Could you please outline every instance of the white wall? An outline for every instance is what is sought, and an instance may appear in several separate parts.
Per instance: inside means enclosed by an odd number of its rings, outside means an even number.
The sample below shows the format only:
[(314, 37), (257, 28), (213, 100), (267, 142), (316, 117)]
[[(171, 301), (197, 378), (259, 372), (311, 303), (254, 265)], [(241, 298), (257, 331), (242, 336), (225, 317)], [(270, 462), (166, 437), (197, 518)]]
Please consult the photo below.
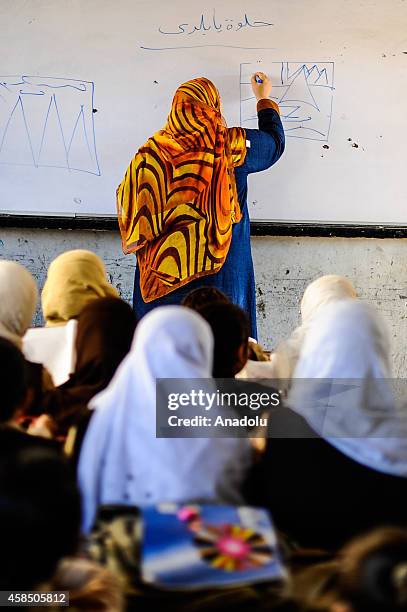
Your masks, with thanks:
[(381, 239), (297, 238), (255, 238), (253, 242), (253, 252), (256, 270), (258, 322), (261, 338), (266, 346), (272, 346), (287, 334), (298, 321), (299, 301), (307, 284), (322, 274), (335, 273), (349, 277), (355, 285), (361, 298), (375, 305), (386, 319), (391, 335), (393, 350), (394, 375), (398, 377), (407, 377), (407, 239)]
[[(266, 348), (272, 348), (294, 328), (298, 321), (299, 301), (306, 285), (321, 274), (336, 273), (346, 275), (354, 282), (361, 297), (380, 309), (387, 321), (390, 329), (393, 345), (394, 374), (399, 377), (407, 377), (407, 239), (390, 239), (282, 238), (269, 237), (252, 239), (254, 261), (256, 269), (258, 320), (260, 339)], [(118, 235), (113, 232), (106, 232), (0, 229), (0, 258), (13, 259), (27, 266), (42, 287), (48, 265), (55, 256), (68, 249), (85, 248), (95, 251), (104, 261), (112, 281), (126, 300), (131, 300), (134, 268), (134, 256), (123, 256)], [(37, 312), (37, 323), (41, 320)]]

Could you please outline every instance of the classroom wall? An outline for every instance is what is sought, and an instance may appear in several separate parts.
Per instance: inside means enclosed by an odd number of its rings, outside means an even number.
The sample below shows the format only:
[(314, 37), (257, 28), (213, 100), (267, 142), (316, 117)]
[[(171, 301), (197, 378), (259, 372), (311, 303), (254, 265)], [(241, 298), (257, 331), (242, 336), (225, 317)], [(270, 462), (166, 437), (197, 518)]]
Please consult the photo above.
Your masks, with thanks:
[[(346, 275), (354, 282), (361, 297), (379, 308), (387, 320), (391, 333), (395, 377), (407, 377), (406, 339), (407, 335), (407, 239), (362, 239), (263, 237), (252, 239), (254, 261), (256, 270), (258, 321), (260, 340), (266, 348), (272, 348), (294, 328), (298, 321), (299, 301), (306, 285), (321, 274), (334, 273)], [(123, 256), (118, 235), (112, 232), (0, 229), (0, 257), (18, 261), (28, 267), (42, 287), (50, 261), (61, 252), (75, 248), (86, 248), (95, 251), (105, 262), (111, 280), (126, 300), (131, 300), (134, 260), (132, 256)], [(40, 325), (41, 315), (37, 311), (36, 322)]]

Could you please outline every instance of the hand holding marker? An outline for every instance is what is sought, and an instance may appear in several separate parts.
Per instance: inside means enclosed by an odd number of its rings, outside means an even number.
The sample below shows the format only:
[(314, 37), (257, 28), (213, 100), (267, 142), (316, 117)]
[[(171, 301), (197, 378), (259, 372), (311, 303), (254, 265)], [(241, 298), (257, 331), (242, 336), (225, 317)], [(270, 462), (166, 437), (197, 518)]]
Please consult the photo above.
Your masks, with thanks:
[(271, 92), (272, 88), (272, 84), (270, 79), (265, 73), (261, 72), (256, 72), (251, 79), (251, 84), (253, 92), (257, 100), (266, 99), (270, 97)]

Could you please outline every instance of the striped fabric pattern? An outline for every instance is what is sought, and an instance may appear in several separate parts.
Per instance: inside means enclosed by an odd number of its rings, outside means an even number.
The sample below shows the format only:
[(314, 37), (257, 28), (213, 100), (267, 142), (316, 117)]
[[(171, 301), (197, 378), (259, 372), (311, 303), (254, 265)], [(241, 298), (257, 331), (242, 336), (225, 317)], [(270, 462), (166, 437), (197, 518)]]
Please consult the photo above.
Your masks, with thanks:
[(235, 184), (234, 167), (243, 164), (246, 152), (245, 130), (241, 128), (227, 128), (221, 115), (219, 94), (215, 86), (206, 77), (185, 82), (176, 92), (166, 126), (154, 135), (140, 148), (131, 162), (117, 192), (118, 215), (124, 253), (136, 252), (140, 273), (141, 293), (145, 303), (159, 298), (195, 279), (219, 271), (226, 258), (232, 237), (232, 225), (240, 220), (241, 216)]

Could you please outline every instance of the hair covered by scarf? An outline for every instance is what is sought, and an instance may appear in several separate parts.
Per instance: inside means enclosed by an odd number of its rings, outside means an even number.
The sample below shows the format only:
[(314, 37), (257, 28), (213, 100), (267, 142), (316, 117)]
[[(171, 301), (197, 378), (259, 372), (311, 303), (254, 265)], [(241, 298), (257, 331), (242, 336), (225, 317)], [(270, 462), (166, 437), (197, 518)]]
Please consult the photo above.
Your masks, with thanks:
[(246, 152), (245, 131), (241, 128), (226, 128), (220, 110), (220, 96), (212, 82), (205, 78), (197, 78), (183, 84), (177, 89), (165, 127), (146, 142), (135, 155), (117, 192), (118, 214), (124, 253), (137, 252), (140, 275), (140, 287), (143, 299), (148, 302), (163, 296), (195, 279), (219, 271), (226, 259), (232, 236), (232, 224), (239, 221), (241, 217), (233, 168), (244, 162)]
[(301, 312), (302, 323), (307, 323), (311, 317), (315, 315), (319, 308), (329, 303), (339, 301), (345, 299), (353, 299), (357, 298), (356, 290), (351, 282), (345, 277), (331, 274), (322, 276), (318, 278), (308, 285), (303, 295), (300, 308)]
[(324, 275), (309, 284), (306, 288), (301, 301), (301, 325), (295, 329), (289, 338), (280, 344), (272, 358), (273, 370), (272, 377), (286, 381), (286, 385), (288, 386), (293, 375), (299, 356), (300, 352), (308, 331), (310, 323), (315, 315), (318, 313), (319, 309), (328, 304), (338, 302), (345, 300), (353, 300), (357, 298), (357, 293), (352, 283), (345, 277), (337, 275)]
[(157, 437), (156, 424), (156, 382), (158, 378), (193, 379), (200, 379), (200, 388), (213, 391), (217, 388), (211, 377), (213, 354), (213, 338), (209, 324), (189, 308), (175, 306), (165, 306), (154, 309), (141, 320), (136, 330), (132, 347), (107, 388), (93, 399), (90, 405), (94, 412), (82, 446), (79, 464), (79, 481), (83, 496), (85, 531), (91, 527), (97, 506), (104, 503), (144, 506), (167, 501), (180, 502), (195, 500), (221, 500), (227, 503), (240, 503), (239, 488), (252, 456), (248, 439), (206, 438), (177, 438)]
[(370, 305), (358, 300), (344, 300), (324, 305), (312, 319), (300, 353), (288, 399), (289, 406), (303, 417), (316, 433), (353, 460), (378, 471), (397, 476), (407, 477), (407, 422), (405, 408), (398, 406), (394, 387), (389, 379), (391, 375), (390, 344), (388, 329), (381, 317)]
[(95, 299), (103, 297), (119, 297), (118, 292), (107, 280), (105, 267), (102, 261), (97, 255), (90, 251), (78, 249), (63, 253), (53, 260), (49, 267), (46, 281), (41, 295), (43, 313), (47, 326), (60, 325), (67, 323), (70, 319), (77, 318), (85, 305)]
[(0, 285), (1, 289), (0, 304), (0, 336), (9, 340), (21, 349), (22, 345), (22, 338), (30, 325), (34, 314), (38, 296), (38, 291), (36, 282), (30, 272), (24, 267), (16, 262), (4, 260), (0, 262)]

